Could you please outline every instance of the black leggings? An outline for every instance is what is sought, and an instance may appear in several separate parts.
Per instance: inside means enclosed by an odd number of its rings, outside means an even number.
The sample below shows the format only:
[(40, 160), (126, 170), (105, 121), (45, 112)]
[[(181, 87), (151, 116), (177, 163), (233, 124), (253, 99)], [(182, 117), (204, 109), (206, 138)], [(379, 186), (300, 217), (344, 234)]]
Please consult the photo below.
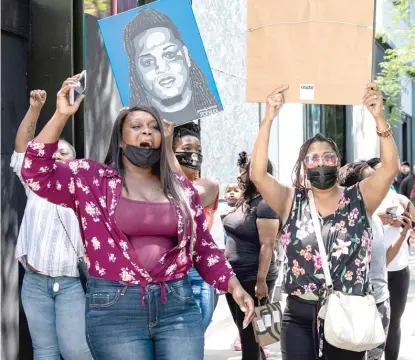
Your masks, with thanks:
[[(242, 360), (265, 360), (265, 356), (262, 349), (256, 341), (252, 322), (247, 328), (243, 329), (243, 325), (244, 313), (240, 309), (238, 305), (233, 298), (231, 294), (227, 293), (226, 296), (227, 302), (234, 321), (238, 329), (241, 341), (242, 353)], [(257, 307), (258, 301), (255, 295), (255, 289), (256, 281), (249, 282), (241, 282), (242, 287), (248, 292), (255, 301)], [(273, 292), (275, 284), (275, 281), (267, 281), (269, 297)], [(263, 299), (259, 302), (263, 305), (267, 304), (267, 299)]]
[(400, 321), (405, 309), (409, 289), (410, 277), (410, 271), (408, 266), (404, 269), (399, 271), (394, 271), (388, 272), (388, 286), (390, 294), (390, 306), (391, 312), (389, 330), (386, 343), (385, 352), (385, 360), (397, 360), (399, 356), (401, 337), (401, 332)]
[[(317, 305), (303, 300), (295, 296), (288, 296), (286, 306), (283, 316), (281, 338), (281, 351), (283, 360), (315, 360), (318, 356), (317, 326), (316, 322), (317, 316)], [(352, 352), (336, 348), (324, 341), (323, 348), (323, 359), (328, 360), (362, 360), (365, 356), (365, 352)]]

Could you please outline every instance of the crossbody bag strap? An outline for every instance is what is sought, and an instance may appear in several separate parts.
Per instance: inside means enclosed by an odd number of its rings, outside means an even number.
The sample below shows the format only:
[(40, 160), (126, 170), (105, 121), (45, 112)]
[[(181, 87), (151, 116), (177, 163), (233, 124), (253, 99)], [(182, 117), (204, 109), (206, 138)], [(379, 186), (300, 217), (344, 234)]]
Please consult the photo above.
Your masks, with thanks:
[(60, 222), (69, 241), (77, 257), (79, 257), (79, 253), (78, 252), (75, 248), (74, 244), (73, 244), (65, 226), (64, 225), (58, 210), (58, 206), (56, 206), (56, 212), (58, 216)]
[(318, 217), (317, 210), (315, 204), (313, 195), (312, 190), (308, 190), (308, 196), (309, 202), (311, 215), (313, 223), (313, 225), (317, 240), (320, 254), (322, 263), (322, 266), (326, 282), (326, 287), (330, 293), (332, 289), (332, 279), (330, 273), (327, 255), (322, 235), (321, 223)]

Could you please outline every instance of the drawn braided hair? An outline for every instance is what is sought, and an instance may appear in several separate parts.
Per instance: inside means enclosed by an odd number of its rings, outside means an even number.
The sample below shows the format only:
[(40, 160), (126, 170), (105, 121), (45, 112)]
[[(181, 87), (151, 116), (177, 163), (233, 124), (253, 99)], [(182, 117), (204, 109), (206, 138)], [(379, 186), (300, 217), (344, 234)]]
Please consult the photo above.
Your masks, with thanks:
[[(136, 51), (133, 40), (138, 36), (147, 30), (160, 27), (169, 29), (177, 40), (184, 46), (185, 45), (178, 29), (171, 19), (167, 16), (151, 8), (144, 8), (124, 27), (124, 44), (128, 56), (129, 68), (130, 105), (152, 106), (147, 95), (148, 93), (137, 75), (137, 69), (135, 61), (136, 55)], [(207, 86), (204, 75), (189, 53), (190, 63), (190, 78), (192, 93), (192, 105), (195, 112), (199, 113), (201, 118), (203, 115), (203, 110), (212, 109), (216, 112), (220, 111), (220, 106), (216, 98)]]

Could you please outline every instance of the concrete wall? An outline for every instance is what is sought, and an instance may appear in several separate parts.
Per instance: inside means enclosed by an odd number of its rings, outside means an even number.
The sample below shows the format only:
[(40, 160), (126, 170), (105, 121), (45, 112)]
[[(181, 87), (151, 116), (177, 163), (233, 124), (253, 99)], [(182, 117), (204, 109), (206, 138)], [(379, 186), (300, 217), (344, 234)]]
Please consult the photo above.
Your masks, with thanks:
[(221, 113), (201, 120), (204, 160), (201, 174), (206, 177), (216, 177), (220, 182), (223, 191), (227, 183), (235, 182), (238, 170), (236, 164), (239, 152), (244, 151), (251, 152), (254, 139), (258, 131), (259, 119), (259, 105), (255, 103), (246, 103), (245, 98), (246, 68), (246, 0), (227, 0), (225, 5), (222, 1), (210, 0), (194, 0), (192, 4), (197, 21), (223, 104), (225, 110)]

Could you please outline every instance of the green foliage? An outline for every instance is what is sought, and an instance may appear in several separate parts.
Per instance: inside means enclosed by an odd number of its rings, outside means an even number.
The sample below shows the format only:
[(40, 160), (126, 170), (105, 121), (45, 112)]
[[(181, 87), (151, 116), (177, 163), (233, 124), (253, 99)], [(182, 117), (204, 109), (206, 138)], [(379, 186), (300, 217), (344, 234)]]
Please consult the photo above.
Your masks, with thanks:
[(96, 16), (100, 18), (110, 15), (111, 0), (84, 0), (84, 9), (85, 13), (86, 13)]
[(384, 43), (390, 39), (399, 40), (400, 45), (392, 49), (385, 50), (384, 62), (380, 63), (381, 71), (376, 80), (385, 95), (386, 102), (385, 103), (386, 108), (391, 109), (389, 116), (389, 121), (393, 124), (402, 123), (402, 109), (400, 99), (402, 83), (408, 81), (407, 75), (413, 82), (415, 79), (415, 24), (410, 22), (410, 0), (393, 0), (393, 19), (396, 24), (402, 21), (408, 22), (408, 28), (401, 30), (388, 30), (387, 34), (382, 35), (377, 34), (376, 38)]

